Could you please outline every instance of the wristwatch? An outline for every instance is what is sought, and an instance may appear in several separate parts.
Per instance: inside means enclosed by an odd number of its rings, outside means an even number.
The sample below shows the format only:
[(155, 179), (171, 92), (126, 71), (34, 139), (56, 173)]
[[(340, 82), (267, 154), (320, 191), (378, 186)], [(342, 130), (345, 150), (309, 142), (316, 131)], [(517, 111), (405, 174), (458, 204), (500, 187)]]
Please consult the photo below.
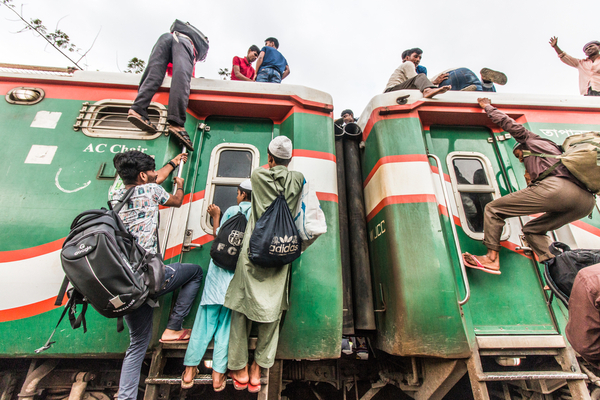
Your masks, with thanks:
[(172, 166), (173, 169), (176, 169), (177, 167), (177, 165), (171, 160), (167, 163)]

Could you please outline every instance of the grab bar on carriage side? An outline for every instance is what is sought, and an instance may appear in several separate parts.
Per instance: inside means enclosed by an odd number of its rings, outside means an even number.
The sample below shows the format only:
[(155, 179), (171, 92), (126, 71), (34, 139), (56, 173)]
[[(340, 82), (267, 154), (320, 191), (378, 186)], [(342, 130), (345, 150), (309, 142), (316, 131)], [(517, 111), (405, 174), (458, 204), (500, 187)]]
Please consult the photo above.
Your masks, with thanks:
[(464, 299), (458, 301), (458, 304), (462, 306), (467, 303), (470, 297), (470, 288), (465, 266), (462, 257), (462, 253), (454, 221), (454, 217), (445, 184), (444, 176), (440, 159), (436, 155), (428, 154), (428, 157), (434, 160), (438, 169), (438, 175), (443, 194), (445, 206), (450, 220), (450, 224), (452, 231), (453, 237), (458, 254), (459, 263), (461, 268), (462, 279), (465, 287), (465, 295)]

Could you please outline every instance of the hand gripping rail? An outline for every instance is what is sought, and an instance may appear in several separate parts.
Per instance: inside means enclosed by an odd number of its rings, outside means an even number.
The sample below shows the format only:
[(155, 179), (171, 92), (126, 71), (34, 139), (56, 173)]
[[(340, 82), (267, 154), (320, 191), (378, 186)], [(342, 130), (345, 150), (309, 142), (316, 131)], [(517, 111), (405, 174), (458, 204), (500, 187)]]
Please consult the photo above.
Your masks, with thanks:
[(470, 297), (470, 288), (465, 266), (462, 257), (462, 253), (454, 221), (454, 217), (445, 184), (444, 176), (440, 159), (436, 155), (428, 154), (428, 157), (434, 160), (438, 169), (438, 175), (443, 194), (445, 206), (450, 220), (450, 224), (456, 248), (461, 269), (462, 278), (465, 288), (465, 295), (464, 299), (458, 301), (458, 304), (462, 306), (467, 303)]

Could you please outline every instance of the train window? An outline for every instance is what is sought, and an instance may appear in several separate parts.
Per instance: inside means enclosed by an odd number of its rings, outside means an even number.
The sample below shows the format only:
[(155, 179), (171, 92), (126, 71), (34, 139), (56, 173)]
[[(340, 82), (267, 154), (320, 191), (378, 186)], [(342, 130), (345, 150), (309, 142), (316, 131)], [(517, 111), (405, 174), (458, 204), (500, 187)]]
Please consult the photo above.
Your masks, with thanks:
[(159, 103), (151, 103), (148, 109), (149, 118), (153, 124), (157, 127), (157, 133), (151, 134), (143, 131), (131, 124), (127, 119), (127, 113), (132, 104), (132, 101), (120, 100), (102, 100), (92, 104), (84, 103), (74, 126), (74, 131), (81, 129), (84, 134), (91, 137), (152, 140), (156, 138), (166, 131), (167, 127), (167, 111), (165, 106)]
[(12, 89), (6, 94), (5, 98), (7, 102), (11, 104), (26, 105), (31, 105), (36, 104), (43, 100), (45, 94), (44, 90), (40, 88), (28, 87), (17, 87)]
[(209, 167), (204, 206), (202, 210), (201, 223), (202, 229), (208, 233), (212, 234), (213, 226), (212, 219), (206, 210), (208, 204), (217, 204), (223, 213), (231, 206), (236, 204), (237, 186), (244, 180), (249, 178), (253, 170), (259, 166), (259, 150), (254, 146), (249, 144), (223, 143), (213, 149), (211, 155), (211, 162)]
[[(482, 153), (466, 152), (453, 152), (448, 155), (448, 168), (459, 216), (463, 230), (469, 237), (478, 240), (483, 240), (483, 222), (485, 206), (496, 198), (500, 197), (499, 189), (494, 178), (494, 173), (490, 161)], [(502, 240), (506, 240), (508, 236), (508, 227), (503, 234)]]

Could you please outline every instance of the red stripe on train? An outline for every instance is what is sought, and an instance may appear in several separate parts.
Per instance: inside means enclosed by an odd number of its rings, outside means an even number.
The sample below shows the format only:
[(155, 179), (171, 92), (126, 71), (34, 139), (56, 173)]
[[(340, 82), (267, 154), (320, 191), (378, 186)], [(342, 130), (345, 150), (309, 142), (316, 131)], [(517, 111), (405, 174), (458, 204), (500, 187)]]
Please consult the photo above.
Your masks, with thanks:
[(414, 162), (428, 162), (427, 156), (423, 154), (407, 154), (409, 155), (404, 155), (386, 156), (379, 159), (363, 183), (363, 187), (367, 187), (366, 186), (380, 167), (385, 164), (391, 163)]
[(376, 215), (386, 206), (394, 204), (417, 203), (437, 203), (435, 195), (431, 194), (421, 194), (417, 195), (405, 195), (389, 196), (385, 198), (368, 214), (366, 218), (368, 222)]
[(11, 262), (32, 258), (45, 255), (61, 249), (65, 238), (61, 238), (52, 242), (47, 243), (37, 246), (29, 248), (19, 250), (7, 251), (0, 251), (0, 263)]
[[(30, 317), (46, 312), (50, 311), (56, 308), (54, 304), (56, 300), (56, 296), (51, 298), (34, 303), (23, 306), (13, 308), (4, 310), (0, 310), (0, 322), (6, 322)], [(62, 302), (63, 306), (67, 300), (66, 295)]]
[(297, 150), (293, 150), (292, 156), (295, 157), (303, 157), (321, 159), (336, 162), (336, 158), (334, 154), (329, 153), (325, 152), (309, 150), (299, 149), (295, 149)]

